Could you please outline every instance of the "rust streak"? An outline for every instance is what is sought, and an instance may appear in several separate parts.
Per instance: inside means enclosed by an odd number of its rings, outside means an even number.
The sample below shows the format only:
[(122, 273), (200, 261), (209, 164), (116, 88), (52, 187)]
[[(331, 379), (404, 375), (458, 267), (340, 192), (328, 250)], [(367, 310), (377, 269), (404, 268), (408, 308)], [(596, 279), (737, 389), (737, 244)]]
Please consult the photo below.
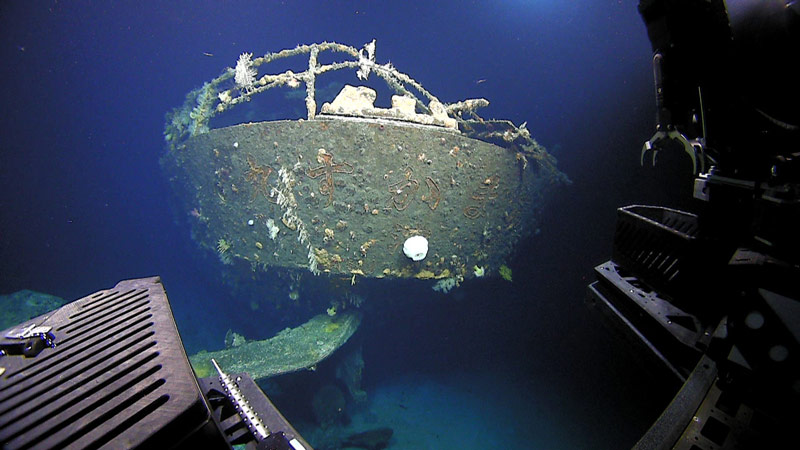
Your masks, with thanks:
[(333, 173), (342, 173), (349, 174), (353, 173), (353, 166), (347, 162), (337, 163), (333, 163), (333, 155), (329, 153), (321, 153), (317, 156), (321, 159), (322, 166), (306, 170), (306, 175), (314, 179), (325, 176), (319, 183), (319, 192), (323, 195), (328, 196), (328, 201), (325, 206), (329, 206), (333, 201), (334, 190), (334, 184)]

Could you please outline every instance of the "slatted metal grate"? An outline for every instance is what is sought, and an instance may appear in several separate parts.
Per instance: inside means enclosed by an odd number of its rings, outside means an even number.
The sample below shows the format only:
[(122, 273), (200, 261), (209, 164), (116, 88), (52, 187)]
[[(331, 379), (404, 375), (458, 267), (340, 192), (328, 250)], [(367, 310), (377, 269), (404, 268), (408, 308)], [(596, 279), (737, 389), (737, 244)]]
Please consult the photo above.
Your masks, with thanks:
[(7, 356), (0, 358), (0, 366), (6, 368), (0, 379), (0, 445), (8, 449), (135, 447), (142, 445), (168, 448), (209, 421), (208, 411), (184, 352), (160, 278), (122, 281), (112, 289), (100, 291), (69, 304), (51, 313), (28, 322), (52, 326), (56, 345), (55, 349), (45, 348), (37, 357)]
[(721, 243), (699, 235), (699, 220), (696, 215), (663, 207), (632, 205), (618, 209), (617, 223), (615, 233), (612, 260), (623, 268), (626, 273), (634, 276), (673, 301), (680, 307), (696, 307), (695, 299), (704, 297), (703, 288), (727, 262), (730, 254), (720, 247)]

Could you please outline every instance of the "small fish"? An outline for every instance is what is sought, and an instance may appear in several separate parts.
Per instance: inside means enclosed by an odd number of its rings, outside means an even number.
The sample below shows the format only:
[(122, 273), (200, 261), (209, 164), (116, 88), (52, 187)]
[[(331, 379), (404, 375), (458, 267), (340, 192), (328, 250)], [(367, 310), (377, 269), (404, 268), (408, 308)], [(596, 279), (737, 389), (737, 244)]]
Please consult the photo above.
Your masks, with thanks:
[(213, 57), (214, 55), (213, 53), (207, 52), (203, 52), (203, 55), (209, 57)]
[(487, 79), (479, 79), (475, 81), (475, 84), (481, 84), (487, 81)]

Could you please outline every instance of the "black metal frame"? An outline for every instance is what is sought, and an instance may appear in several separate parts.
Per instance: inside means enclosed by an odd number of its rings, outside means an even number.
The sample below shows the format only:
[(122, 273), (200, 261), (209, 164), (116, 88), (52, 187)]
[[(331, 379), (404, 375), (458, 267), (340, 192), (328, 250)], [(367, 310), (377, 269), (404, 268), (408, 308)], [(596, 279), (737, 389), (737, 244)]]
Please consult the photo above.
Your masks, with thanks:
[[(114, 288), (99, 291), (3, 332), (0, 343), (0, 409), (0, 445), (3, 449), (118, 448), (164, 448), (179, 449), (212, 448), (230, 449), (233, 444), (250, 442), (253, 449), (312, 449), (280, 414), (248, 375), (239, 375), (236, 382), (257, 414), (268, 423), (272, 432), (267, 438), (258, 440), (240, 431), (235, 407), (219, 388), (219, 380), (211, 378), (197, 380), (183, 348), (163, 285), (158, 277), (121, 281)], [(42, 335), (50, 339), (52, 346), (41, 346)], [(25, 331), (37, 331), (26, 338)]]

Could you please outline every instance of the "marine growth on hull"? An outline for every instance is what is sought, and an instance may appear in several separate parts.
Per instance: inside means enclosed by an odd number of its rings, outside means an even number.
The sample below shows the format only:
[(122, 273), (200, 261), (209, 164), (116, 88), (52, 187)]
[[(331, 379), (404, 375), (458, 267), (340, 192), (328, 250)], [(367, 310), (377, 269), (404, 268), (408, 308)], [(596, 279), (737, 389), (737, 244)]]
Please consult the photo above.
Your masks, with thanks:
[[(168, 150), (162, 160), (192, 225), (195, 239), (229, 265), (243, 260), (259, 271), (275, 266), (307, 270), (316, 275), (329, 274), (357, 277), (431, 279), (445, 289), (469, 277), (497, 274), (519, 240), (537, 229), (535, 215), (549, 189), (569, 181), (557, 168), (555, 159), (531, 138), (524, 124), (518, 128), (509, 121), (481, 119), (475, 111), (489, 103), (484, 99), (471, 99), (445, 104), (393, 65), (376, 63), (374, 41), (360, 49), (335, 43), (304, 45), (255, 58), (246, 52), (219, 76), (188, 94), (184, 105), (167, 115), (165, 134)], [(295, 120), (265, 120), (212, 128), (210, 122), (272, 89), (283, 89), (293, 98), (303, 97), (306, 117)], [(338, 70), (352, 73), (352, 84), (344, 84), (333, 100), (318, 106), (316, 85)], [(371, 76), (381, 78), (394, 93), (390, 108), (375, 107), (376, 91), (362, 84)], [(307, 54), (306, 70), (269, 73), (267, 69), (282, 59)], [(424, 257), (417, 262), (403, 252), (405, 241), (419, 235), (428, 243)], [(327, 63), (319, 62), (326, 51), (343, 60)], [(275, 111), (265, 111), (265, 116), (275, 117)]]

